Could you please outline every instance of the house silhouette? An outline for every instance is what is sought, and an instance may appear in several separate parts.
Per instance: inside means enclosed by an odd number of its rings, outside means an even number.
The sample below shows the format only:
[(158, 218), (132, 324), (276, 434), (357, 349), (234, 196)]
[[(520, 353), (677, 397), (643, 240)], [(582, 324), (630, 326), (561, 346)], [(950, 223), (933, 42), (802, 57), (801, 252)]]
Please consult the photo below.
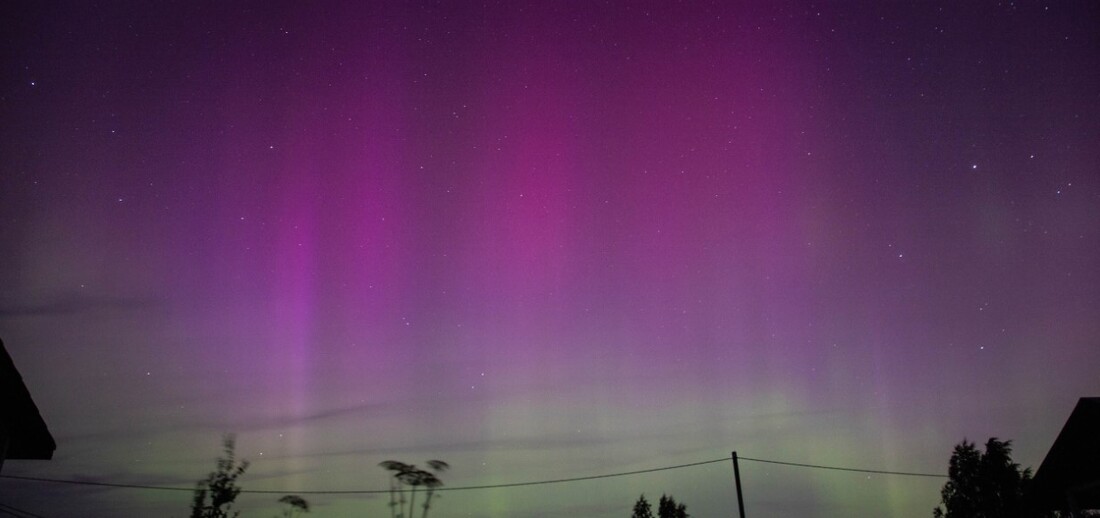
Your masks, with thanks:
[(31, 397), (29, 392), (6, 349), (0, 339), (0, 470), (5, 459), (51, 459), (56, 447), (55, 442)]
[(1100, 397), (1087, 397), (1080, 399), (1034, 476), (1030, 494), (1032, 505), (1042, 510), (1076, 512), (1089, 509), (1100, 509)]

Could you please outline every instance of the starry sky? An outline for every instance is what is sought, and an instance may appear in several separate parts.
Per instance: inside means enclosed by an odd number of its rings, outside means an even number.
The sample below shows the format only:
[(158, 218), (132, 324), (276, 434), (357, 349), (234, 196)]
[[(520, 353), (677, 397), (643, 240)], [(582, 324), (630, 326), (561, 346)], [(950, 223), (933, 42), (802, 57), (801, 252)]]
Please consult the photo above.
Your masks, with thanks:
[[(446, 459), (448, 486), (483, 485), (603, 474), (741, 456), (838, 466), (945, 474), (951, 449), (960, 439), (1013, 438), (1017, 462), (1037, 468), (1078, 397), (1100, 395), (1100, 6), (1095, 2), (211, 2), (9, 2), (0, 18), (0, 334), (59, 444), (53, 461), (7, 461), (2, 474), (188, 488), (212, 469), (225, 432), (237, 433), (239, 455), (253, 461), (243, 488), (281, 491), (385, 489), (384, 460)], [(638, 494), (671, 493), (697, 517), (728, 516), (736, 504), (728, 462), (635, 476), (551, 485), (445, 493), (431, 511), (437, 516), (627, 516)], [(749, 516), (928, 516), (944, 479), (858, 474), (742, 462), (746, 507)], [(45, 516), (185, 516), (190, 494), (0, 480), (0, 502)], [(386, 515), (383, 495), (309, 495), (316, 516)], [(243, 516), (273, 516), (277, 495), (242, 495)]]

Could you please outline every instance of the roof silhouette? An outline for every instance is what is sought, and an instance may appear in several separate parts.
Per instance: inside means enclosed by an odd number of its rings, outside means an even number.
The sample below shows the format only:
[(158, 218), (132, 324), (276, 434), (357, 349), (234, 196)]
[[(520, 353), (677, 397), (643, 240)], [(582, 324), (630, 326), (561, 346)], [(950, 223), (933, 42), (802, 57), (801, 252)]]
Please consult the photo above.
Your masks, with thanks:
[(1036, 473), (1033, 482), (1034, 497), (1038, 505), (1047, 510), (1084, 509), (1100, 509), (1100, 397), (1081, 397)]
[(0, 340), (0, 443), (7, 441), (6, 453), (0, 450), (0, 467), (4, 459), (51, 459), (56, 448), (56, 444), (37, 408), (14, 363)]

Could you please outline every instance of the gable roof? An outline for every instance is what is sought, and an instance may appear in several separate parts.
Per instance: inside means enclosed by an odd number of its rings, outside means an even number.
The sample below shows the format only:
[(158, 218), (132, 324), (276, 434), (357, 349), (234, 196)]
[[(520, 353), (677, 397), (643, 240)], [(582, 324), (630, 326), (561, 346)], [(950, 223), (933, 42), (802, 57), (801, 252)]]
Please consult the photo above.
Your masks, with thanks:
[(1032, 488), (1037, 502), (1045, 509), (1052, 510), (1066, 509), (1070, 496), (1077, 509), (1100, 509), (1100, 396), (1080, 399), (1034, 476)]
[(0, 433), (7, 433), (9, 440), (7, 450), (4, 457), (8, 459), (51, 459), (56, 448), (56, 444), (27, 389), (11, 358), (0, 339)]

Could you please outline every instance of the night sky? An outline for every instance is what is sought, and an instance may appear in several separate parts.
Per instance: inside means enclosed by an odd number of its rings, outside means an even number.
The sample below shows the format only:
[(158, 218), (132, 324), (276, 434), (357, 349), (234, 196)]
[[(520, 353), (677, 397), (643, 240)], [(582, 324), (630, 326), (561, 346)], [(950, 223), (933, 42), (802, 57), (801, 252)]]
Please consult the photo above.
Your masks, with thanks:
[[(239, 455), (253, 461), (243, 488), (281, 491), (385, 489), (382, 460), (448, 460), (448, 487), (586, 476), (742, 456), (837, 466), (945, 474), (952, 447), (963, 439), (1012, 438), (1017, 462), (1036, 469), (1079, 396), (1100, 396), (1100, 6), (1097, 2), (504, 2), (154, 2), (6, 3), (0, 23), (0, 334), (59, 445), (52, 461), (7, 461), (2, 474), (188, 488), (214, 468), (224, 432), (237, 432)], [(541, 486), (444, 493), (431, 516), (626, 517), (637, 495), (673, 494), (697, 517), (729, 516), (736, 504), (728, 462), (636, 476)], [(945, 479), (860, 474), (742, 462), (749, 516), (929, 516)], [(48, 517), (186, 516), (191, 494), (0, 480), (0, 502)], [(316, 516), (388, 516), (384, 495), (308, 495)], [(277, 495), (242, 495), (245, 517), (275, 515)]]

